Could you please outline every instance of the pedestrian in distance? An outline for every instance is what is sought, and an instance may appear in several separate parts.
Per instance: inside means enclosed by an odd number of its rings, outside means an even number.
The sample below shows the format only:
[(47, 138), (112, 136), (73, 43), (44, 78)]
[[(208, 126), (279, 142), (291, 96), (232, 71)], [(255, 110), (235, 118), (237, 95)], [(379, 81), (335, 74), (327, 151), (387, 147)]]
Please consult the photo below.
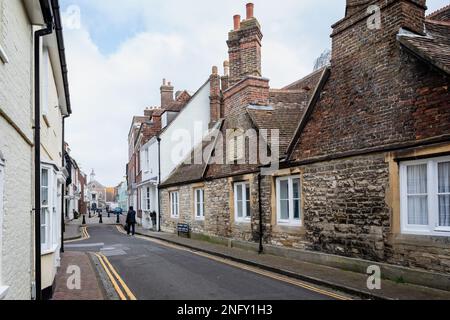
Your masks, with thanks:
[(136, 217), (136, 210), (135, 212), (132, 206), (131, 206), (128, 211), (126, 220), (127, 228), (127, 234), (130, 235), (130, 232), (134, 237), (135, 233)]

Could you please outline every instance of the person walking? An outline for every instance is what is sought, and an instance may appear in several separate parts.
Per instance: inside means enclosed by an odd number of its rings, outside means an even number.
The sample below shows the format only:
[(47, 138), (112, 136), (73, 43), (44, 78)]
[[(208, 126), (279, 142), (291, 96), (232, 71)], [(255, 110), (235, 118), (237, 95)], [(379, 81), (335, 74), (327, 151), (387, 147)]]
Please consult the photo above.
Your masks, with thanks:
[(134, 237), (135, 233), (136, 217), (136, 212), (133, 207), (130, 207), (128, 212), (127, 215), (126, 221), (127, 225), (127, 234), (130, 235), (130, 232)]

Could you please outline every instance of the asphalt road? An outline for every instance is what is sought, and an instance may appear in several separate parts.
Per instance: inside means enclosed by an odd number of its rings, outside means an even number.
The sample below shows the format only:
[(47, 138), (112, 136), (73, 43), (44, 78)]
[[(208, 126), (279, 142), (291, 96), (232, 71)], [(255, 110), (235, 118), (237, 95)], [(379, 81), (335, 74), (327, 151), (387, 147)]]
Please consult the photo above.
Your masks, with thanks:
[(90, 239), (65, 245), (67, 251), (101, 252), (106, 256), (138, 300), (266, 300), (331, 300), (331, 297), (314, 291), (223, 263), (196, 254), (192, 252), (178, 249), (120, 233), (115, 226), (89, 226)]

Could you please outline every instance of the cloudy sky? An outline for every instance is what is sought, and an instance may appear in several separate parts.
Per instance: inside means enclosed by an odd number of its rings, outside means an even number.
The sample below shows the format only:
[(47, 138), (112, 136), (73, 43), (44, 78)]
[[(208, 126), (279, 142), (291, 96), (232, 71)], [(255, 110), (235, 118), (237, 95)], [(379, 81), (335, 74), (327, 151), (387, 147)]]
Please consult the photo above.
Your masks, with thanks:
[[(164, 77), (175, 85), (175, 90), (184, 89), (195, 91), (207, 79), (213, 65), (221, 66), (227, 55), (226, 39), (228, 31), (232, 29), (232, 18), (235, 13), (245, 17), (245, 1), (189, 0), (60, 0), (65, 21), (65, 35), (73, 111), (73, 115), (68, 121), (67, 139), (72, 150), (72, 155), (88, 175), (93, 167), (96, 171), (97, 179), (107, 185), (116, 185), (124, 178), (127, 159), (127, 137), (133, 115), (141, 115), (145, 107), (159, 105), (159, 88)], [(330, 46), (330, 26), (344, 16), (345, 0), (281, 0), (277, 1), (255, 0), (255, 14), (263, 27), (263, 75), (271, 79), (271, 87), (280, 87), (311, 73), (315, 59)], [(428, 0), (429, 11), (433, 11), (447, 4), (449, 0)]]

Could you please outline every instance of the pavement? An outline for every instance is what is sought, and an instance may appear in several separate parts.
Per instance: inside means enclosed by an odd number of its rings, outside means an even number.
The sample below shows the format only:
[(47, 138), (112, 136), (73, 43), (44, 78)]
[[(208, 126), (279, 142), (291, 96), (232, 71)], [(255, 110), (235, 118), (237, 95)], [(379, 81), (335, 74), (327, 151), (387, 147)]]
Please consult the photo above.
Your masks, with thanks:
[(64, 240), (66, 241), (78, 239), (82, 237), (81, 225), (81, 221), (77, 220), (72, 221), (65, 224)]
[(132, 237), (125, 234), (117, 226), (97, 225), (88, 227), (90, 239), (72, 243), (66, 245), (66, 252), (77, 252), (83, 254), (87, 252), (94, 252), (104, 257), (103, 261), (105, 265), (110, 265), (109, 269), (119, 289), (128, 301), (133, 297), (140, 300), (269, 300), (325, 300), (348, 299), (348, 295), (329, 289), (324, 288), (269, 272), (184, 248), (141, 236)]
[(160, 233), (145, 230), (141, 227), (137, 227), (137, 233), (151, 238), (165, 241), (174, 244), (183, 246), (192, 250), (196, 250), (266, 270), (276, 272), (283, 275), (331, 288), (366, 299), (399, 300), (450, 300), (450, 292), (416, 285), (402, 283), (398, 283), (388, 280), (382, 280), (380, 290), (369, 290), (367, 286), (368, 275), (315, 264), (308, 263), (297, 260), (266, 254), (261, 255), (255, 252), (235, 248), (231, 248), (221, 245), (177, 236), (176, 234)]
[(105, 294), (92, 261), (89, 254), (81, 252), (65, 252), (62, 256), (62, 263), (56, 277), (56, 284), (54, 294), (52, 300), (105, 300)]
[[(450, 292), (414, 285), (382, 280), (381, 290), (368, 290), (367, 285), (368, 275), (266, 254), (260, 255), (255, 252), (177, 236), (176, 234), (158, 233), (137, 227), (137, 237), (124, 236), (122, 226), (115, 226), (115, 218), (113, 223), (100, 225), (94, 221), (88, 226), (89, 234), (87, 238), (66, 244), (66, 251), (83, 252), (97, 252), (102, 254), (120, 278), (117, 282), (123, 281), (138, 299), (197, 299), (201, 300), (216, 299), (267, 299), (272, 300), (283, 299), (313, 300), (348, 297), (352, 298), (402, 300), (450, 300)], [(111, 283), (103, 271), (102, 284), (104, 292), (107, 287), (107, 299), (116, 299), (120, 298)], [(102, 267), (97, 259), (97, 274), (101, 273)], [(314, 290), (308, 290), (310, 284)]]

